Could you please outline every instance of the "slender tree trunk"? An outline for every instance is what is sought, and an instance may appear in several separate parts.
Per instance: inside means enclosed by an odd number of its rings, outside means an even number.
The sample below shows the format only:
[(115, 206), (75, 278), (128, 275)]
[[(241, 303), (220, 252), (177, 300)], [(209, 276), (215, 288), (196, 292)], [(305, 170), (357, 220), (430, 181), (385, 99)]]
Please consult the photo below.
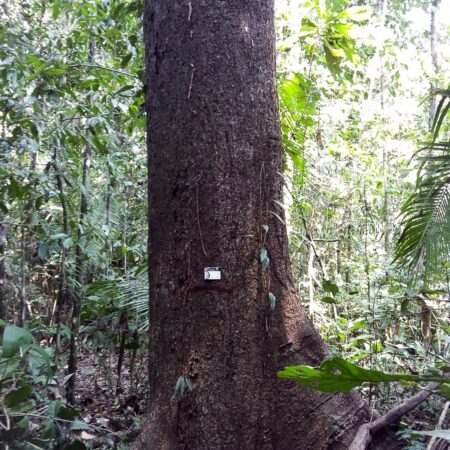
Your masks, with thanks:
[[(54, 317), (55, 317), (56, 331), (55, 358), (57, 358), (60, 350), (61, 310), (70, 302), (70, 296), (66, 281), (66, 262), (68, 254), (68, 251), (63, 242), (60, 246), (60, 265), (59, 286)], [(63, 227), (63, 231), (66, 236), (69, 236), (68, 214), (68, 210), (66, 198), (64, 190), (64, 185), (58, 161), (58, 148), (55, 146), (53, 157), (53, 166), (56, 176), (56, 182), (58, 190), (58, 194), (62, 210)]]
[[(383, 189), (383, 221), (384, 249), (386, 257), (388, 259), (390, 248), (390, 229), (389, 206), (388, 180), (389, 172), (389, 152), (383, 139), (382, 146), (382, 167)], [(381, 44), (380, 53), (380, 98), (381, 120), (385, 123), (385, 87), (386, 83), (385, 76), (385, 57), (384, 44)], [(387, 0), (379, 0), (378, 5), (382, 29), (385, 27), (385, 19), (387, 3)]]
[(26, 283), (26, 266), (25, 262), (26, 256), (26, 234), (25, 227), (23, 224), (21, 227), (21, 233), (20, 246), (21, 250), (20, 269), (20, 292), (19, 297), (20, 301), (19, 324), (23, 327), (26, 321), (27, 313)]
[(87, 217), (88, 209), (89, 171), (91, 160), (91, 149), (88, 144), (85, 149), (84, 154), (82, 177), (82, 185), (84, 188), (81, 194), (80, 213), (79, 223), (77, 237), (76, 253), (75, 268), (76, 274), (75, 274), (77, 290), (72, 297), (73, 306), (72, 311), (71, 336), (68, 365), (68, 373), (72, 375), (67, 384), (67, 401), (73, 405), (75, 402), (75, 391), (77, 364), (78, 338), (80, 323), (80, 318), (81, 304), (83, 297), (85, 280), (84, 279), (84, 254), (82, 240), (83, 233), (82, 230), (85, 225), (85, 221)]
[(352, 210), (350, 209), (349, 211), (348, 224), (346, 227), (345, 235), (346, 249), (347, 266), (345, 272), (345, 283), (348, 285), (346, 286), (350, 285), (351, 281), (351, 271), (350, 264), (352, 253), (352, 230), (353, 228), (351, 223), (352, 215)]
[[(75, 282), (77, 290), (72, 297), (73, 309), (72, 307), (71, 330), (71, 338), (69, 350), (68, 373), (72, 375), (68, 380), (66, 396), (68, 403), (75, 404), (75, 394), (77, 363), (78, 341), (80, 322), (81, 303), (84, 297), (85, 281), (84, 252), (82, 242), (83, 232), (88, 212), (89, 201), (88, 197), (89, 191), (89, 178), (91, 162), (91, 156), (92, 150), (88, 143), (85, 148), (83, 157), (82, 184), (83, 188), (81, 192), (79, 224), (78, 224), (76, 252), (75, 259)], [(96, 46), (95, 41), (91, 40), (88, 45), (88, 58), (90, 63), (94, 62)]]
[(6, 298), (5, 294), (6, 288), (6, 272), (5, 255), (5, 251), (7, 240), (7, 227), (0, 222), (0, 319), (6, 320)]
[(309, 245), (308, 256), (308, 269), (307, 273), (308, 277), (308, 286), (309, 308), (309, 314), (311, 321), (314, 321), (314, 290), (315, 292), (314, 285), (314, 251), (311, 244)]
[[(276, 371), (287, 365), (298, 364), (318, 365), (329, 353), (300, 305), (292, 280), (283, 210), (278, 206), (283, 197), (283, 162), (275, 80), (275, 37), (273, 25), (273, 0), (224, 1), (220, 0), (147, 0), (145, 9), (150, 215), (149, 251), (150, 255), (150, 366), (151, 400), (148, 422), (133, 449), (347, 449), (361, 421), (368, 420), (368, 409), (356, 395), (320, 394), (276, 378)], [(221, 279), (212, 282), (204, 279), (204, 267), (221, 267)], [(260, 261), (266, 249), (270, 260), (267, 269)], [(275, 308), (270, 307), (269, 292), (276, 296)]]
[[(436, 14), (439, 6), (440, 0), (431, 0), (430, 23), (430, 48), (432, 68), (433, 72), (431, 77), (430, 90), (431, 94), (436, 87), (436, 79), (438, 75), (439, 71), (439, 67), (437, 49), (436, 47), (437, 41)], [(431, 129), (436, 109), (436, 97), (431, 95), (429, 106), (429, 125), (430, 129)]]

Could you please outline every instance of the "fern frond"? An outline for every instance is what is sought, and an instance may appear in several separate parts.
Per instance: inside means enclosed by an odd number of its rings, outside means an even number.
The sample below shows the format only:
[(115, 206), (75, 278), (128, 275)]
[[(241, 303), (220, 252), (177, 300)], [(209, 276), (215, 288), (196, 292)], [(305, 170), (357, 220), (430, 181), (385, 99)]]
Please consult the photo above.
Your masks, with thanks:
[(146, 265), (145, 264), (128, 277), (116, 280), (98, 280), (92, 283), (88, 288), (88, 295), (96, 297), (97, 301), (112, 302), (118, 307), (127, 310), (134, 315), (141, 329), (147, 329), (149, 325), (149, 288)]

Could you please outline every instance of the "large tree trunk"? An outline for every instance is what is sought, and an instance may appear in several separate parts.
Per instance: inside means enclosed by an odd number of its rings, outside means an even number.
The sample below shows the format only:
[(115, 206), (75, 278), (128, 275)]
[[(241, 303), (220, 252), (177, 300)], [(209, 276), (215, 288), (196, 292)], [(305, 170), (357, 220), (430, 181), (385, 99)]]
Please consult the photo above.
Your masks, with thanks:
[[(368, 412), (363, 402), (354, 395), (318, 394), (277, 378), (275, 373), (286, 365), (301, 364), (318, 365), (327, 355), (326, 348), (301, 307), (292, 280), (283, 210), (278, 204), (283, 198), (283, 165), (275, 79), (275, 41), (273, 19), (273, 0), (147, 0), (145, 14), (146, 64), (150, 197), (150, 312), (151, 322), (150, 363), (151, 403), (148, 423), (135, 445), (134, 449), (346, 449), (362, 420), (368, 420)], [(221, 281), (204, 281), (204, 267), (219, 266), (222, 272)], [(267, 248), (270, 263), (265, 270), (261, 261), (261, 249)], [(276, 296), (275, 309), (271, 309), (269, 291)], [(183, 391), (183, 381), (189, 384)]]

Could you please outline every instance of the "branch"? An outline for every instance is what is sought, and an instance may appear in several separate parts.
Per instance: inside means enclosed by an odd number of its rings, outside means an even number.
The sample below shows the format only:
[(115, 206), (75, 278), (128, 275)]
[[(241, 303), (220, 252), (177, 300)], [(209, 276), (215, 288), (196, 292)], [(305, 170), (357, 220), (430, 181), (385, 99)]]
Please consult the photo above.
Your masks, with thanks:
[(116, 69), (93, 64), (81, 63), (77, 64), (70, 64), (67, 66), (72, 67), (83, 67), (101, 70), (104, 70), (119, 74), (125, 76), (137, 79), (137, 80), (141, 81), (139, 77), (123, 71)]
[(305, 231), (305, 235), (311, 246), (313, 250), (315, 256), (318, 262), (321, 269), (323, 275), (325, 279), (328, 279), (327, 273), (324, 265), (319, 255), (316, 247), (314, 243), (315, 239), (313, 239), (308, 229), (307, 222), (305, 217), (303, 211), (301, 211), (301, 218)]
[(348, 450), (365, 450), (371, 442), (374, 435), (383, 429), (394, 423), (404, 415), (415, 408), (429, 397), (441, 384), (437, 382), (431, 382), (415, 395), (373, 422), (364, 424), (359, 428), (353, 441)]

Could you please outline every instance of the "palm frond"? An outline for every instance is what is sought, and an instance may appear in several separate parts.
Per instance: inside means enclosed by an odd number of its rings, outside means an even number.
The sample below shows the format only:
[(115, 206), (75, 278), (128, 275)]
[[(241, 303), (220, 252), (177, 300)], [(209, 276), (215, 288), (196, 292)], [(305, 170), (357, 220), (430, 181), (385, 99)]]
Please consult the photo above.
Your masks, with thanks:
[(98, 280), (93, 282), (88, 288), (88, 296), (94, 297), (96, 301), (113, 302), (115, 306), (133, 313), (141, 329), (147, 329), (149, 325), (149, 287), (147, 273), (147, 264), (140, 267), (129, 276), (118, 280)]
[(293, 79), (284, 79), (280, 84), (279, 88), (280, 104), (281, 124), (283, 144), (284, 150), (294, 164), (299, 174), (304, 175), (305, 168), (304, 153), (304, 146), (307, 128), (314, 125), (314, 120), (311, 118), (318, 113), (314, 107), (318, 96), (317, 92), (315, 92), (311, 82), (300, 75), (296, 75)]
[(423, 272), (428, 273), (434, 268), (438, 268), (441, 264), (449, 261), (450, 242), (450, 141), (446, 140), (437, 141), (442, 130), (447, 124), (447, 118), (450, 107), (450, 90), (439, 90), (434, 94), (442, 97), (438, 105), (432, 128), (432, 140), (424, 145), (416, 155), (421, 163), (415, 189), (402, 207), (402, 220), (401, 225), (403, 230), (394, 248), (395, 261), (399, 266), (407, 268), (412, 276), (417, 275)]

